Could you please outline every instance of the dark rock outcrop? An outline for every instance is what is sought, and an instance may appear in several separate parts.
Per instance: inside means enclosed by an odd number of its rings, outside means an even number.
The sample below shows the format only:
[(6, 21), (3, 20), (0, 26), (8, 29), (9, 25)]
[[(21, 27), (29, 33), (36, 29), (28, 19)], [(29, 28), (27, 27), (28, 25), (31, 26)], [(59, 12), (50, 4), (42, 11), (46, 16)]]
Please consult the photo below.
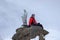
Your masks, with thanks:
[(39, 36), (39, 40), (45, 40), (44, 37), (44, 36), (48, 34), (49, 32), (43, 29), (39, 26), (32, 26), (28, 28), (24, 28), (26, 27), (16, 29), (16, 33), (13, 35), (12, 40), (29, 40), (36, 37), (37, 36)]

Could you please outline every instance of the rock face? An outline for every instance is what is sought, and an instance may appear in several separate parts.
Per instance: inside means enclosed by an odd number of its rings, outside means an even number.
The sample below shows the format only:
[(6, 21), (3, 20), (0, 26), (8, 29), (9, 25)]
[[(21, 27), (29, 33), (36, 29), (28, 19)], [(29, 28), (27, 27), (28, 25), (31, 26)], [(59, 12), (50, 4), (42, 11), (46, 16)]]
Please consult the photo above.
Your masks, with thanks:
[(32, 26), (28, 28), (26, 27), (16, 29), (16, 33), (13, 35), (12, 40), (29, 40), (36, 37), (37, 36), (39, 36), (39, 40), (45, 40), (44, 36), (48, 34), (49, 32), (43, 29), (39, 26)]

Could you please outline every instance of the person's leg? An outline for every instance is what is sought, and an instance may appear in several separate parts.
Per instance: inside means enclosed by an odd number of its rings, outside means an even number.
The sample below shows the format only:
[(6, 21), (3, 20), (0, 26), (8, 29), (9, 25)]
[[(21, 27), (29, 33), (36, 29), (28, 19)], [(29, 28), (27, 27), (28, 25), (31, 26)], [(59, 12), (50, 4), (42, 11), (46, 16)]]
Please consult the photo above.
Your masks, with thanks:
[(37, 25), (41, 27), (42, 27), (42, 30), (43, 28), (42, 24), (38, 23)]

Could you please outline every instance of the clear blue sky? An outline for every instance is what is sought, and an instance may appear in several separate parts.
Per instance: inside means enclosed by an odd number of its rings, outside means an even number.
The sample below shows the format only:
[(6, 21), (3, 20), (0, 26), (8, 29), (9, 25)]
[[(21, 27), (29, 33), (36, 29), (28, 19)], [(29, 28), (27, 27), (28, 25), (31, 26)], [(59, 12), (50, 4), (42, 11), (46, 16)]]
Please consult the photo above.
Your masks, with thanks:
[(22, 21), (21, 17), (23, 14), (24, 13), (23, 10), (26, 9), (28, 13), (28, 20), (31, 15), (31, 14), (35, 13), (33, 14), (36, 14), (36, 18), (37, 22), (41, 22), (39, 23), (43, 24), (44, 28), (45, 29), (49, 31), (50, 32), (46, 37), (45, 36), (46, 40), (60, 40), (60, 0), (0, 0), (0, 38), (4, 40), (11, 40), (11, 38), (15, 32), (16, 29), (22, 25)]

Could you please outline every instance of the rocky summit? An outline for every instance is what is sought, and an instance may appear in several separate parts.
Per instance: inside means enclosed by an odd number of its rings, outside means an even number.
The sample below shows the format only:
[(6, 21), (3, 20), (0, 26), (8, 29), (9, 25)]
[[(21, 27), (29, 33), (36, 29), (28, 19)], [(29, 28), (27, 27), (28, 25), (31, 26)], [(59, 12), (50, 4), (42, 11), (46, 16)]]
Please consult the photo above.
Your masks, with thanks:
[(12, 40), (29, 40), (35, 38), (37, 36), (39, 36), (39, 40), (45, 40), (44, 36), (45, 38), (45, 34), (46, 36), (49, 32), (44, 29), (43, 29), (39, 26), (32, 26), (30, 27), (26, 27), (18, 28), (16, 29), (16, 33), (13, 35)]

